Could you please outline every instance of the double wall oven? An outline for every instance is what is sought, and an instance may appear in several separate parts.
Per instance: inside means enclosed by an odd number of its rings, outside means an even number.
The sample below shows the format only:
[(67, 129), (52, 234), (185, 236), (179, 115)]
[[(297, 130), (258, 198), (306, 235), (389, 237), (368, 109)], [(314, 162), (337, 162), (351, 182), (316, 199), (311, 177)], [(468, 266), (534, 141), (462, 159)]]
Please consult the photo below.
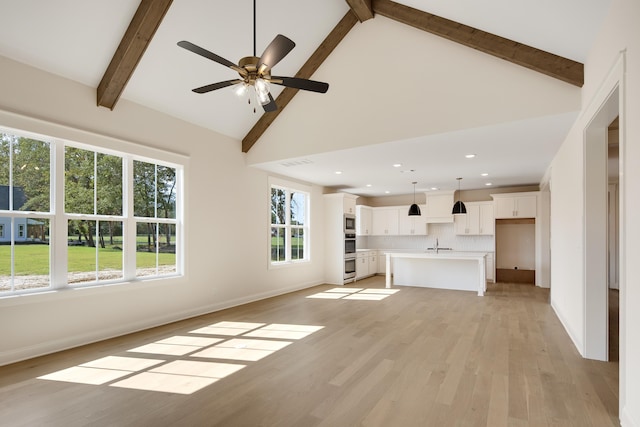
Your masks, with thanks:
[(355, 215), (349, 214), (345, 214), (344, 217), (344, 280), (355, 279), (356, 273), (356, 242), (355, 219)]

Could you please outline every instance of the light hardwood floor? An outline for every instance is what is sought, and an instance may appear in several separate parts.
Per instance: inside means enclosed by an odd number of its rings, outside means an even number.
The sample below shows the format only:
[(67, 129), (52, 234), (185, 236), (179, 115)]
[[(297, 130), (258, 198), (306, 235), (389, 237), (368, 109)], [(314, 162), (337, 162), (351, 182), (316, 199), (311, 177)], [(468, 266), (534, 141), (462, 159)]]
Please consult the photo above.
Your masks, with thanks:
[(384, 294), (384, 277), (374, 277), (340, 290), (352, 292), (330, 292), (335, 287), (321, 286), (0, 368), (0, 424), (10, 426), (380, 426), (580, 426), (618, 426), (618, 364), (581, 359), (548, 303), (549, 291), (528, 285), (505, 284), (490, 285), (485, 298), (470, 292), (401, 287), (395, 294)]

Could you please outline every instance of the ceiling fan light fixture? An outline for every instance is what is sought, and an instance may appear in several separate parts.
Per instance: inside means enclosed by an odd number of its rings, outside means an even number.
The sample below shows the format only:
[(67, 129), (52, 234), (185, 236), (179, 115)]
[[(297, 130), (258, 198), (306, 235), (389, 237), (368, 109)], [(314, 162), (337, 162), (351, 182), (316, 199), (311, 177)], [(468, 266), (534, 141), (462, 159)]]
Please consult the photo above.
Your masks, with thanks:
[(269, 95), (269, 85), (267, 81), (261, 78), (257, 78), (254, 83), (255, 92), (260, 104), (264, 105), (270, 102)]
[(245, 83), (239, 83), (235, 89), (235, 94), (239, 97), (243, 97), (247, 94), (248, 90), (248, 85)]

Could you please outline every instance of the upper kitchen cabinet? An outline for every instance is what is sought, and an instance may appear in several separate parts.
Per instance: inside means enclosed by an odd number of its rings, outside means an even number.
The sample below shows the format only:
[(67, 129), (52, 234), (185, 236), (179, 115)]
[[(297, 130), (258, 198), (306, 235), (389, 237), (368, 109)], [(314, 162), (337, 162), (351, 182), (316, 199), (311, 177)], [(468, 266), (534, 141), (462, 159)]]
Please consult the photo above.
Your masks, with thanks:
[(356, 235), (361, 236), (367, 236), (372, 234), (372, 208), (368, 206), (360, 205), (356, 205)]
[(493, 202), (487, 201), (489, 202), (469, 202), (465, 203), (467, 214), (465, 215), (455, 215), (455, 232), (459, 235), (494, 235), (495, 226), (494, 209)]
[[(409, 206), (398, 208), (399, 228), (398, 233), (401, 235), (427, 235), (427, 223), (424, 215), (416, 216), (409, 216), (408, 214)], [(421, 205), (420, 208), (422, 212), (425, 212), (427, 206)]]
[(345, 193), (344, 192), (343, 205), (344, 209), (343, 210), (345, 214), (351, 214), (356, 215), (356, 200), (358, 196)]
[(454, 191), (432, 191), (425, 193), (426, 199), (425, 219), (427, 223), (450, 223), (454, 221), (452, 210), (454, 202)]
[(397, 235), (399, 231), (399, 223), (398, 206), (394, 207), (386, 207), (374, 208), (372, 211), (372, 235)]
[(494, 200), (494, 211), (496, 219), (523, 218), (536, 218), (537, 214), (537, 199), (539, 192), (525, 192), (521, 193), (511, 193), (493, 194), (491, 195)]

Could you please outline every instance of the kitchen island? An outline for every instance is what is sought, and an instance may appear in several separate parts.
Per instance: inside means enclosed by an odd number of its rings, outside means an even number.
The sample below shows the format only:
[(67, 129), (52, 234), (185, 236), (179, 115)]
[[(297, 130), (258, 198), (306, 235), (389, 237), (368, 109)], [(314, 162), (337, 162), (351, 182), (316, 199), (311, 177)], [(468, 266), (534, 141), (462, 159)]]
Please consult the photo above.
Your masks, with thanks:
[(393, 260), (393, 284), (401, 286), (411, 286), (458, 290), (477, 291), (479, 296), (483, 296), (486, 289), (486, 278), (485, 259), (488, 253), (482, 252), (430, 251), (426, 252), (386, 252), (386, 287), (390, 288), (392, 284), (391, 273), (391, 264)]

